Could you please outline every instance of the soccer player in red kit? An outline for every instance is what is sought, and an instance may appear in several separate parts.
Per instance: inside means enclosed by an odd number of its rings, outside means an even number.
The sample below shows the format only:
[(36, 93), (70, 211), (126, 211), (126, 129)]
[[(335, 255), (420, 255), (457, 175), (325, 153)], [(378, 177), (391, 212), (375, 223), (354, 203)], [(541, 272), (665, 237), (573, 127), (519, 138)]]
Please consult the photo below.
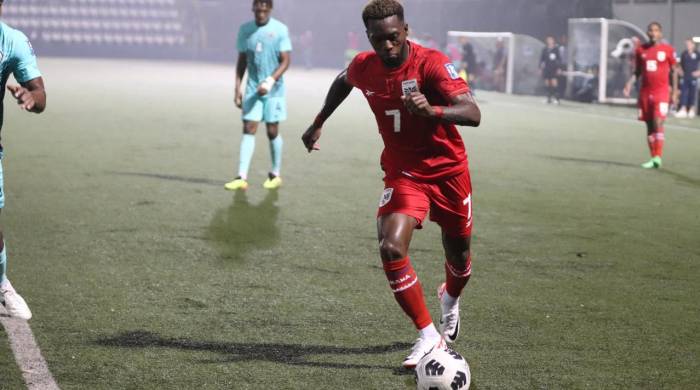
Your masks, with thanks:
[[(662, 42), (662, 28), (658, 22), (651, 22), (648, 27), (647, 34), (650, 41), (637, 47), (635, 55), (635, 61), (636, 67), (635, 74), (627, 83), (624, 90), (624, 94), (629, 97), (633, 85), (637, 78), (641, 78), (641, 86), (638, 99), (639, 115), (639, 120), (645, 122), (647, 126), (647, 139), (652, 158), (641, 166), (646, 169), (660, 168), (662, 164), (663, 147), (665, 138), (664, 129), (664, 122), (668, 113), (671, 97), (677, 101), (677, 81), (674, 75), (676, 64), (676, 57), (673, 47)], [(673, 78), (673, 88), (670, 92), (669, 79)]]
[[(472, 206), (471, 185), (465, 148), (455, 125), (478, 126), (481, 119), (480, 110), (470, 94), (470, 90), (449, 59), (440, 52), (422, 47), (407, 40), (408, 29), (401, 4), (395, 0), (372, 0), (364, 8), (363, 15), (367, 36), (374, 50), (358, 54), (351, 63), (332, 83), (322, 110), (301, 138), (309, 152), (317, 149), (323, 123), (345, 99), (354, 87), (360, 89), (365, 96), (375, 116), (384, 145), (380, 163), (385, 173), (384, 188), (377, 215), (377, 224), (380, 256), (391, 290), (402, 309), (412, 320), (420, 336), (403, 364), (404, 368), (413, 368), (424, 354), (437, 345), (456, 340), (459, 330), (459, 298), (471, 274), (470, 248), (472, 224)], [(446, 281), (438, 290), (442, 311), (440, 331), (435, 327), (425, 302), (421, 285), (408, 257), (408, 249), (414, 229), (419, 229), (429, 211), (430, 219), (440, 224), (446, 260), (444, 265)]]

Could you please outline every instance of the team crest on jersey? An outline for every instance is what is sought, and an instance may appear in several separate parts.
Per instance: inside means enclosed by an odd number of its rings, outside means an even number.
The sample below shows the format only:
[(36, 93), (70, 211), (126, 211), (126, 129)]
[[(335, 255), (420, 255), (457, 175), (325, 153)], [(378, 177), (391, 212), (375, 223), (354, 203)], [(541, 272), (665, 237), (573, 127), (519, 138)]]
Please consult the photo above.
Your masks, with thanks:
[(393, 188), (386, 188), (383, 192), (382, 196), (381, 197), (379, 207), (383, 207), (390, 202), (393, 194)]
[(407, 96), (411, 94), (413, 92), (419, 92), (418, 83), (416, 79), (410, 79), (412, 80), (408, 80), (402, 81), (402, 90), (403, 96)]
[(448, 63), (444, 65), (450, 77), (454, 80), (459, 78), (459, 74), (456, 69), (453, 63)]
[(660, 52), (657, 52), (657, 58), (659, 62), (661, 62), (665, 61), (666, 57), (666, 52), (662, 51), (658, 51)]

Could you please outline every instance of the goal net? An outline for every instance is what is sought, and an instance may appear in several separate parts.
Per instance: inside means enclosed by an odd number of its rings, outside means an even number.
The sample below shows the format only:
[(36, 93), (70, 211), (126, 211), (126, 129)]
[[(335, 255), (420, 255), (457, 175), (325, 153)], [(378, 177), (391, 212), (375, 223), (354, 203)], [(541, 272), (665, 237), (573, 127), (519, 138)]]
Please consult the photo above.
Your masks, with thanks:
[(447, 51), (458, 69), (465, 71), (469, 75), (469, 79), (476, 89), (500, 91), (510, 94), (523, 94), (532, 95), (536, 94), (540, 82), (539, 69), (539, 59), (544, 43), (530, 36), (518, 34), (508, 33), (449, 31), (447, 35)]
[(636, 101), (633, 97), (628, 98), (624, 96), (623, 91), (625, 84), (630, 78), (634, 71), (634, 55), (636, 46), (647, 40), (646, 36), (643, 31), (633, 24), (624, 21), (598, 18), (593, 19), (570, 19), (568, 24), (569, 38), (567, 76), (567, 97), (575, 100), (588, 101), (596, 100), (601, 103), (630, 104)]

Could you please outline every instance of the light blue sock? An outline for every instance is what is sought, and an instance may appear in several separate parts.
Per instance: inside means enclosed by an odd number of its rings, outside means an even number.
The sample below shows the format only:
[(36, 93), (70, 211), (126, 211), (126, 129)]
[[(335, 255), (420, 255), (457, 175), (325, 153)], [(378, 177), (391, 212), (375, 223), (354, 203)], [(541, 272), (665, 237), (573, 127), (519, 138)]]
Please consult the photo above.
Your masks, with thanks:
[(270, 141), (270, 149), (272, 164), (272, 168), (271, 172), (276, 176), (280, 176), (281, 165), (282, 159), (283, 141), (281, 135), (279, 135), (274, 139)]
[(3, 249), (4, 250), (0, 251), (0, 283), (4, 282), (6, 279), (6, 270), (7, 262), (6, 249), (3, 245)]
[(247, 180), (247, 176), (250, 166), (255, 148), (255, 135), (251, 134), (243, 134), (241, 141), (240, 147), (239, 166), (239, 176), (245, 180)]

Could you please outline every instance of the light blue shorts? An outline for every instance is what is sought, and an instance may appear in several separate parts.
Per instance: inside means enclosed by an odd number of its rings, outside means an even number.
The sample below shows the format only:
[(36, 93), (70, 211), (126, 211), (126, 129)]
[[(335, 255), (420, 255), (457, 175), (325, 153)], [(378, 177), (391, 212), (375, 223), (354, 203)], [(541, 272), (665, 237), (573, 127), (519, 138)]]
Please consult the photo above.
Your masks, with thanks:
[(269, 96), (260, 97), (257, 93), (246, 96), (243, 102), (243, 120), (246, 121), (272, 123), (280, 122), (287, 119), (286, 101), (285, 97), (267, 97)]

